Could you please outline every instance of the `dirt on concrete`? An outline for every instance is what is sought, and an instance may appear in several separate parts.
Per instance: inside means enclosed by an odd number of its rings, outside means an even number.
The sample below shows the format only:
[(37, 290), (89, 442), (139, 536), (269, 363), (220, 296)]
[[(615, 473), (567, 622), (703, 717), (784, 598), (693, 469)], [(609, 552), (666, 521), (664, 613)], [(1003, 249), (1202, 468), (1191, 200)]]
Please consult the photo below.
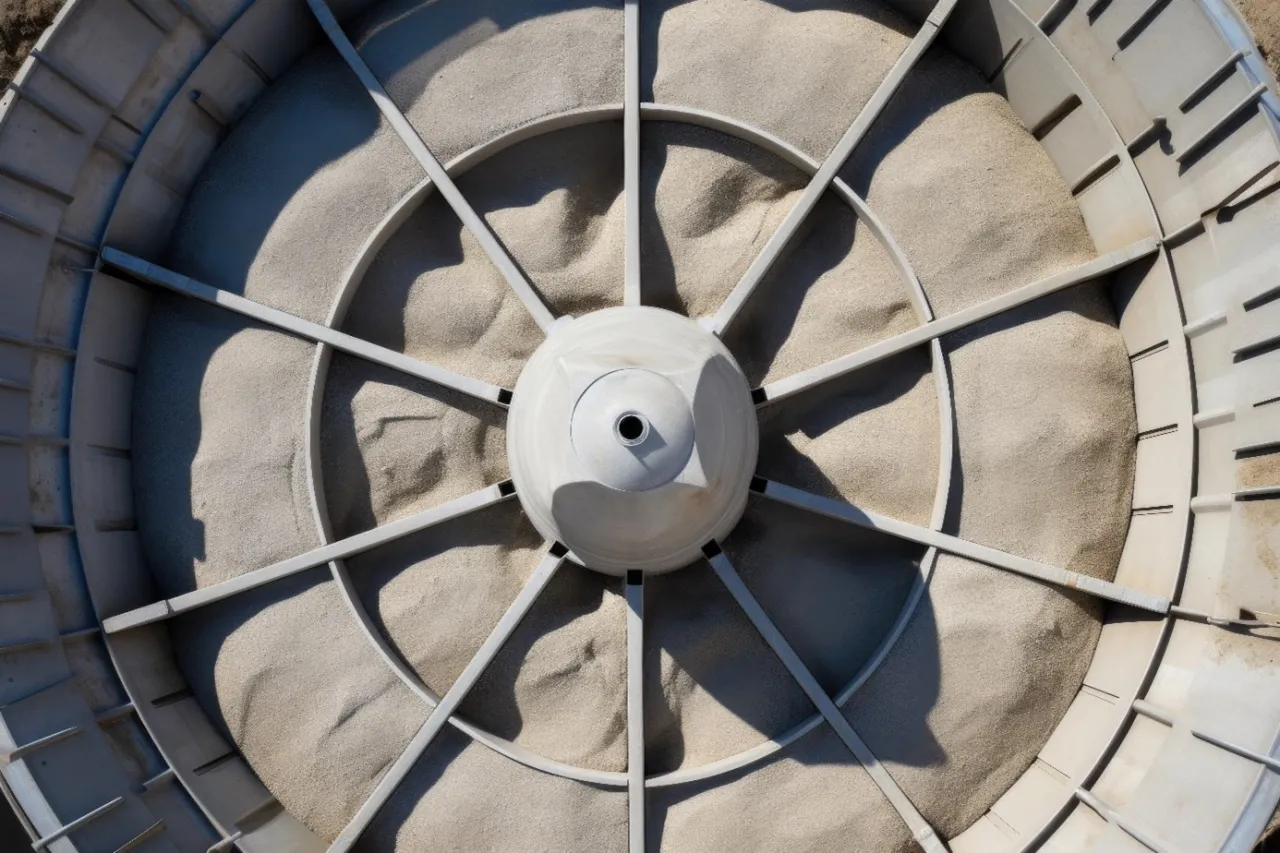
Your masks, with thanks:
[(1241, 12), (1252, 31), (1261, 53), (1274, 75), (1280, 78), (1280, 3), (1275, 0), (1236, 0), (1236, 6)]
[(62, 4), (61, 0), (0, 0), (0, 85), (9, 84), (39, 37), (52, 22)]

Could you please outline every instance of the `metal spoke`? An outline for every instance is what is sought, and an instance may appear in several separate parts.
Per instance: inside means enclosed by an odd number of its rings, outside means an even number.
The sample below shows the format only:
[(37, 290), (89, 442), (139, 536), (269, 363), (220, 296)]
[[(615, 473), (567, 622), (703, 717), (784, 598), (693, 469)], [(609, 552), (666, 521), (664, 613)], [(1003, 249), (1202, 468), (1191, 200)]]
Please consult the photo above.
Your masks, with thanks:
[(956, 5), (958, 0), (939, 0), (918, 32), (811, 179), (799, 199), (714, 315), (705, 325), (714, 333), (720, 336), (741, 310), (748, 299), (781, 255), (839, 171), (916, 64), (925, 53)]
[(1064, 289), (1107, 275), (1157, 251), (1160, 242), (1154, 238), (1146, 238), (1123, 248), (1039, 281), (1034, 282), (869, 346), (861, 350), (763, 386), (756, 393), (757, 405), (765, 405), (807, 390), (817, 385), (898, 354), (909, 349)]
[[(1240, 618), (1221, 617), (1198, 611), (1178, 605), (1173, 605), (1168, 613), (1173, 617), (1233, 630), (1253, 631), (1259, 629), (1280, 629), (1280, 618), (1272, 614), (1263, 614), (1241, 607)], [(1257, 618), (1264, 615), (1269, 618)]]
[(1091, 792), (1081, 787), (1077, 787), (1074, 793), (1076, 799), (1094, 811), (1105, 820), (1124, 832), (1153, 853), (1167, 853), (1168, 847), (1156, 840), (1153, 836), (1122, 816), (1113, 808), (1101, 800)]
[(345, 853), (350, 850), (454, 713), (532, 606), (563, 561), (567, 551), (557, 543), (551, 548), (535, 570), (527, 583), (451, 687), (447, 691), (402, 753), (380, 779), (369, 797), (328, 849), (330, 853)]
[(915, 839), (927, 853), (945, 853), (947, 848), (937, 834), (860, 737), (759, 604), (717, 544), (712, 542), (703, 550), (712, 568), (764, 639), (832, 728), (871, 777), (910, 829)]
[(148, 283), (218, 306), (311, 341), (326, 344), (338, 350), (428, 381), (484, 401), (504, 406), (512, 399), (509, 390), (430, 364), (317, 323), (312, 322), (198, 281), (113, 248), (102, 249), (101, 258), (104, 265), (124, 272)]
[[(1195, 728), (1183, 722), (1182, 724), (1192, 736), (1233, 754), (1267, 767), (1273, 771), (1280, 773), (1280, 760)], [(1132, 708), (1136, 713), (1161, 723), (1172, 728), (1179, 726), (1179, 722), (1172, 713), (1141, 699), (1137, 699), (1132, 704)]]
[(508, 481), (469, 494), (444, 504), (310, 551), (205, 588), (147, 605), (104, 620), (103, 629), (108, 633), (114, 633), (171, 618), (297, 573), (363, 552), (411, 534), (506, 500), (515, 493)]
[(632, 570), (626, 575), (627, 627), (627, 674), (628, 789), (629, 803), (629, 853), (645, 853), (645, 821), (646, 817), (645, 790), (645, 748), (643, 684), (644, 680), (643, 658), (644, 654), (643, 618), (644, 606), (644, 573)]
[(345, 34), (323, 0), (308, 0), (308, 4), (320, 25), (341, 56), (356, 74), (381, 112), (426, 172), (435, 187), (476, 240), (540, 327), (546, 331), (556, 319), (482, 217), (471, 207), (444, 168), (431, 152), (414, 127), (394, 103)]
[(638, 0), (624, 0), (624, 108), (623, 115), (624, 149), (625, 263), (624, 304), (634, 306), (641, 305), (640, 260), (640, 91), (639, 68), (639, 13)]
[(878, 514), (844, 502), (771, 481), (758, 479), (753, 486), (755, 491), (773, 500), (931, 547), (1001, 569), (1065, 588), (1074, 589), (1102, 598), (1164, 615), (1170, 612), (1171, 602), (1165, 598), (1029, 559), (903, 521)]

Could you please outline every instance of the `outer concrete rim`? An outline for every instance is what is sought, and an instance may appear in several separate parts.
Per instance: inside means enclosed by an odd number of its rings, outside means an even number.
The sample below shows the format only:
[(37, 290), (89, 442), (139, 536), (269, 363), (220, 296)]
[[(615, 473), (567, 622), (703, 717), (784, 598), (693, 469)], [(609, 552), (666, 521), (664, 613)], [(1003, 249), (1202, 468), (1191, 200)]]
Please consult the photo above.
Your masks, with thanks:
[[(811, 176), (821, 163), (769, 132), (709, 111), (666, 104), (645, 103), (641, 105), (641, 120), (685, 123), (718, 131), (758, 146)], [(364, 276), (381, 249), (433, 190), (430, 179), (424, 179), (402, 196), (366, 240), (344, 275), (325, 325), (339, 327)], [(466, 151), (445, 166), (451, 177), (461, 175), (511, 146), (546, 133), (597, 122), (622, 120), (622, 105), (605, 105), (560, 112), (520, 127)], [(313, 518), (322, 543), (331, 541), (330, 523), (324, 496), (318, 420), (333, 349), (318, 343), (310, 375), (305, 417), (307, 423), (305, 453)], [(612, 788), (626, 789), (627, 773), (582, 768), (532, 752), (454, 715), (449, 722), (478, 742), (516, 762), (553, 775)], [(941, 529), (948, 503), (954, 448), (953, 400), (948, 368), (940, 343), (936, 339), (929, 345), (939, 408), (940, 445), (939, 472), (930, 522), (932, 529)], [(817, 712), (798, 725), (757, 746), (721, 760), (648, 778), (646, 788), (675, 786), (721, 775), (760, 762), (824, 723)], [(331, 573), (357, 623), (382, 660), (431, 709), (440, 700), (382, 636), (356, 592), (343, 561), (331, 562)], [(908, 285), (909, 297), (920, 323), (934, 319), (928, 299), (908, 259), (887, 228), (861, 197), (837, 176), (830, 189), (853, 210), (860, 224), (867, 227), (886, 251)], [(837, 705), (844, 705), (884, 661), (909, 622), (923, 596), (936, 561), (936, 551), (930, 547), (921, 560), (917, 576), (898, 615), (882, 643), (837, 696)]]
[[(1152, 234), (1165, 236), (1165, 232), (1145, 181), (1111, 117), (1043, 27), (1014, 2), (1007, 2), (1007, 6), (1036, 43), (1043, 44), (1068, 75), (1083, 106), (1099, 117), (1110, 138), (1110, 146), (1121, 170), (1141, 189), (1142, 211)], [(1092, 785), (1120, 746), (1134, 716), (1130, 709), (1117, 724), (1093, 762), (1080, 787), (1063, 798), (1036, 832), (1015, 848), (1018, 853), (1029, 853), (1038, 849), (1066, 819), (1079, 799), (1078, 792)], [(1172, 632), (1174, 617), (1167, 615), (1161, 619), (1160, 636), (1148, 658), (1142, 678), (1133, 685), (1133, 696), (1120, 698), (1130, 704), (1145, 694), (1153, 679)], [(1191, 529), (1189, 504), (1182, 516), (1178, 569), (1168, 596), (1176, 601), (1186, 574)], [(1169, 346), (1181, 351), (1182, 376), (1190, 378), (1192, 366), (1185, 336), (1178, 335), (1170, 337)], [(1195, 460), (1198, 435), (1191, 425), (1191, 412), (1185, 412), (1186, 428), (1180, 431), (1185, 437), (1184, 454)], [(1164, 265), (1173, 276), (1169, 247), (1162, 241), (1156, 263)], [(1194, 489), (1194, 475), (1189, 486)]]

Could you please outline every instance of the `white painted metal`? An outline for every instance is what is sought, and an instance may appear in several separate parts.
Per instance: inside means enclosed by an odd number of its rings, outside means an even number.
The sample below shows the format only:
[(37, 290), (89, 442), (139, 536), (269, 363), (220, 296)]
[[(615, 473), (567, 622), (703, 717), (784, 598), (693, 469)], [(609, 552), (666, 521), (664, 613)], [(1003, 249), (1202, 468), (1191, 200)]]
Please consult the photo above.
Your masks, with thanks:
[(1154, 853), (1171, 853), (1170, 848), (1158, 841), (1148, 832), (1135, 826), (1132, 822), (1126, 819), (1110, 806), (1102, 801), (1095, 795), (1083, 788), (1077, 788), (1075, 792), (1076, 799), (1095, 811), (1109, 823), (1113, 824)]
[[(647, 780), (647, 788), (671, 787), (709, 779), (754, 765), (773, 755), (823, 724), (825, 717), (819, 712), (793, 728), (753, 748), (721, 760), (652, 777)], [(836, 705), (842, 707), (871, 677), (883, 663), (902, 635), (926, 592), (929, 580), (936, 566), (937, 550), (930, 548), (921, 562), (921, 572), (894, 624), (872, 656), (835, 698)]]
[(82, 729), (78, 726), (71, 726), (39, 738), (35, 740), (7, 750), (0, 750), (0, 764), (10, 764), (51, 745), (62, 741), (81, 733)]
[(641, 238), (640, 225), (640, 91), (639, 0), (624, 0), (624, 98), (623, 121), (624, 147), (625, 247), (624, 305), (635, 306), (642, 305), (640, 242)]
[[(1254, 762), (1280, 773), (1280, 759), (1259, 753), (1207, 732), (1187, 727), (1193, 736), (1233, 754)], [(1180, 724), (1175, 715), (1144, 700), (1136, 700), (1132, 706), (1135, 712), (1172, 728)]]
[(572, 321), (548, 338), (528, 361), (518, 381), (507, 425), (508, 460), (522, 507), (545, 539), (564, 542), (576, 559), (592, 569), (620, 576), (632, 570), (659, 572), (682, 568), (697, 559), (702, 543), (733, 528), (744, 510), (758, 445), (757, 425), (746, 379), (723, 344), (691, 319), (658, 308), (625, 306), (601, 310)]
[(444, 168), (431, 152), (416, 130), (395, 104), (360, 56), (323, 0), (308, 0), (308, 4), (320, 25), (341, 56), (355, 73), (387, 120), (422, 166), (437, 189), (464, 225), (471, 233), (540, 327), (546, 331), (556, 319), (521, 269), (517, 265), (487, 223), (468, 203)]
[(565, 552), (554, 546), (540, 562), (521, 591), (486, 639), (398, 758), (379, 780), (373, 791), (348, 824), (329, 847), (329, 853), (345, 853), (351, 849), (414, 766), (479, 679), (532, 606), (563, 561)]
[(646, 796), (644, 699), (644, 573), (633, 571), (627, 574), (625, 588), (627, 607), (627, 700), (629, 831), (629, 853), (646, 853)]
[(163, 820), (157, 820), (157, 821), (137, 835), (118, 848), (114, 853), (128, 853), (138, 848), (151, 839), (159, 837), (164, 832), (165, 824)]
[[(641, 116), (648, 120), (676, 121), (715, 130), (753, 143), (812, 175), (820, 164), (783, 140), (742, 122), (702, 110), (672, 105), (641, 103)], [(325, 325), (338, 326), (366, 269), (393, 230), (401, 226), (432, 189), (428, 178), (405, 195), (368, 238), (346, 274)], [(568, 765), (537, 754), (480, 729), (454, 715), (450, 723), (480, 743), (509, 758), (540, 771), (604, 787), (622, 788), (628, 786), (628, 775)], [(608, 106), (552, 115), (465, 152), (446, 167), (455, 176), (520, 141), (566, 127), (621, 118), (622, 109)], [(691, 783), (748, 767), (792, 743), (822, 723), (822, 716), (816, 713), (810, 719), (760, 745), (721, 760), (648, 778), (646, 787), (667, 787)], [(358, 624), (377, 653), (409, 689), (434, 708), (438, 698), (403, 659), (393, 651), (355, 593), (341, 560), (330, 563), (336, 579)], [(933, 319), (928, 301), (908, 258), (870, 208), (838, 177), (832, 183), (831, 190), (854, 210), (860, 221), (885, 248), (901, 274), (921, 323)], [(936, 339), (931, 345), (939, 406), (940, 437), (939, 477), (930, 526), (940, 528), (946, 510), (954, 445), (950, 382), (941, 348)], [(330, 539), (319, 470), (319, 410), (328, 368), (327, 347), (317, 346), (308, 405), (307, 453), (313, 503), (323, 540)], [(931, 548), (906, 603), (879, 649), (836, 698), (842, 706), (886, 658), (919, 604), (937, 557)]]
[(512, 492), (507, 486), (500, 484), (477, 491), (441, 505), (329, 544), (269, 566), (263, 567), (223, 582), (138, 608), (103, 620), (103, 629), (109, 634), (150, 624), (196, 609), (329, 562), (363, 552), (411, 534), (496, 504), (510, 497)]
[(124, 803), (124, 797), (118, 797), (69, 822), (53, 832), (34, 841), (32, 845), (33, 850), (38, 851), (45, 850), (57, 841), (90, 824), (104, 815), (116, 809)]
[(707, 556), (712, 568), (756, 628), (827, 722), (854, 755), (910, 829), (914, 838), (927, 853), (946, 853), (946, 846), (892, 777), (854, 730), (843, 714), (801, 660), (748, 589), (725, 554), (716, 546)]
[(942, 26), (956, 6), (957, 0), (939, 0), (932, 12), (887, 75), (811, 179), (799, 199), (706, 326), (715, 334), (721, 335), (780, 256), (844, 164), (914, 67), (932, 44)]
[(827, 363), (771, 383), (763, 387), (763, 405), (806, 391), (822, 383), (890, 357), (906, 350), (1061, 290), (1111, 274), (1142, 258), (1150, 256), (1159, 249), (1159, 241), (1153, 238), (1145, 238), (1094, 260), (982, 302)]
[(915, 542), (1065, 588), (1072, 589), (1163, 615), (1169, 612), (1170, 602), (1165, 598), (1022, 557), (863, 509), (849, 504), (772, 481), (766, 481), (760, 493), (770, 499)]
[[(433, 189), (429, 179), (423, 180), (390, 209), (380, 225), (371, 233), (345, 274), (325, 324), (333, 328), (340, 325), (369, 265), (391, 235), (402, 225)], [(308, 425), (305, 436), (309, 491), (318, 534), (325, 543), (332, 539), (325, 500), (320, 459), (320, 416), (332, 350), (320, 343), (313, 361), (305, 419)], [(330, 570), (357, 625), (377, 654), (402, 683), (430, 708), (436, 707), (439, 697), (391, 646), (358, 595), (343, 559), (331, 560)], [(571, 765), (531, 751), (454, 715), (448, 720), (455, 729), (509, 759), (548, 774), (607, 788), (626, 788), (627, 774)], [(605, 108), (594, 110), (581, 110), (550, 116), (541, 121), (521, 127), (466, 152), (446, 165), (450, 174), (456, 176), (514, 144), (557, 129), (617, 118), (618, 109)]]
[(312, 341), (321, 342), (341, 351), (489, 402), (504, 405), (510, 394), (505, 389), (432, 365), (330, 328), (305, 320), (238, 295), (216, 288), (113, 248), (104, 248), (101, 254), (104, 264), (122, 270), (147, 282), (227, 309)]

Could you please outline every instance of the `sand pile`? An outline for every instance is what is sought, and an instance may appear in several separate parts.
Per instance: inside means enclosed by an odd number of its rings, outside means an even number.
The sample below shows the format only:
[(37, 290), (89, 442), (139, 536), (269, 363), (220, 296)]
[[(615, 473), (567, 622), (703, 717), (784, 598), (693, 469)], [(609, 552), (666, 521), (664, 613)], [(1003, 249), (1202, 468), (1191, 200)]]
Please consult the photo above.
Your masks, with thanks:
[[(1127, 525), (1134, 433), (1129, 367), (1104, 296), (1084, 288), (946, 340), (955, 389), (958, 456), (947, 517), (961, 536), (1098, 576), (1113, 574)], [(162, 300), (152, 317), (136, 415), (138, 513), (150, 563), (166, 595), (207, 585), (316, 545), (303, 455), (310, 346), (179, 300)], [(1028, 766), (1076, 692), (1098, 633), (1095, 604), (961, 559), (945, 557), (900, 643), (845, 708), (856, 727), (942, 836), (960, 833)], [(168, 261), (181, 271), (314, 320), (324, 320), (361, 242), (421, 175), (342, 63), (325, 47), (298, 63), (233, 131), (190, 200)], [(325, 568), (172, 622), (191, 686), (284, 805), (325, 838), (337, 834), (427, 712), (363, 639)], [(1039, 147), (974, 71), (939, 49), (928, 57), (846, 170), (909, 254), (939, 315), (1094, 256), (1074, 202)], [(621, 101), (621, 9), (581, 5), (388, 1), (348, 27), (396, 100), (445, 160), (541, 115)], [(906, 45), (911, 28), (880, 5), (701, 0), (645, 11), (645, 97), (743, 118), (820, 158), (829, 150)], [(504, 422), (493, 411), (356, 359), (336, 356), (327, 379), (321, 415), (323, 486), (335, 536), (348, 536), (505, 478)], [(730, 757), (781, 735), (814, 711), (704, 564), (655, 579), (648, 586), (647, 769), (658, 774)], [(625, 771), (625, 607), (617, 580), (567, 566), (462, 707), (466, 719), (547, 757), (596, 770)], [(698, 316), (713, 311), (791, 206), (806, 176), (746, 143), (690, 126), (653, 122), (643, 135), (645, 301)], [(612, 121), (559, 131), (505, 150), (459, 182), (556, 311), (580, 314), (620, 302), (622, 289), (621, 125)], [(896, 541), (769, 503), (755, 502), (724, 548), (824, 686), (838, 693), (871, 657), (908, 597), (922, 552)], [(926, 352), (912, 352), (771, 409), (761, 429), (762, 474), (927, 524), (938, 484), (938, 402)], [(649, 806), (654, 850), (910, 850), (903, 823), (828, 728), (823, 726), (761, 763), (704, 782), (654, 790)], [(372, 341), (510, 387), (541, 334), (446, 206), (430, 196), (379, 253), (352, 302), (343, 329)], [(364, 839), (365, 850), (625, 850), (626, 794), (532, 771), (447, 728)], [(433, 692), (447, 689), (532, 571), (541, 543), (515, 504), (506, 504), (359, 556), (347, 565), (362, 600), (390, 645)], [(824, 198), (794, 251), (775, 269), (727, 340), (754, 382), (784, 376), (909, 328), (917, 322), (904, 284), (875, 240), (836, 198)]]
[(42, 33), (53, 21), (62, 4), (62, 0), (1, 0), (0, 5), (0, 85), (8, 84), (16, 73)]

